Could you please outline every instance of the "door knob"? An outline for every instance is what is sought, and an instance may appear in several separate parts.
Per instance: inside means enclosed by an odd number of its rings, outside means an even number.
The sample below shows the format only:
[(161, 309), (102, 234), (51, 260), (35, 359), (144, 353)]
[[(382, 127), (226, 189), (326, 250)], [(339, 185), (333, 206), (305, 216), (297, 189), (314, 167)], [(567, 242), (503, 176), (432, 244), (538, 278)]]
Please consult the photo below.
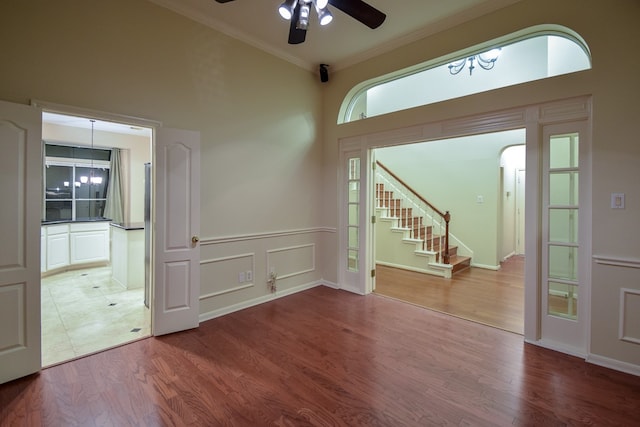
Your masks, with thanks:
[(199, 237), (197, 236), (193, 236), (192, 239), (192, 243), (194, 243), (194, 244), (198, 242), (199, 241)]

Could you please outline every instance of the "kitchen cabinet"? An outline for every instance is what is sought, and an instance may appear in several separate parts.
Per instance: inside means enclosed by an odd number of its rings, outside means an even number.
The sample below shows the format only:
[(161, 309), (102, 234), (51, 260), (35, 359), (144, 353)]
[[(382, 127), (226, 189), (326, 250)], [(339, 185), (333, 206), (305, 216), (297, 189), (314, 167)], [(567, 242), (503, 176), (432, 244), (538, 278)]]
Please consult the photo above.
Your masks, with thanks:
[(69, 265), (69, 241), (68, 224), (61, 225), (49, 226), (46, 231), (46, 254), (47, 258), (46, 263), (47, 271), (64, 267)]
[(70, 224), (69, 236), (70, 240), (70, 264), (77, 264), (109, 261), (110, 257), (109, 244), (109, 224), (105, 222), (97, 223), (76, 223)]
[(104, 263), (110, 261), (110, 235), (109, 222), (73, 222), (61, 224), (43, 225), (41, 229), (41, 272), (47, 272), (72, 266), (95, 263)]
[(145, 244), (144, 223), (129, 223), (125, 224), (111, 224), (112, 236), (112, 275), (113, 279), (127, 289), (143, 288), (145, 284)]

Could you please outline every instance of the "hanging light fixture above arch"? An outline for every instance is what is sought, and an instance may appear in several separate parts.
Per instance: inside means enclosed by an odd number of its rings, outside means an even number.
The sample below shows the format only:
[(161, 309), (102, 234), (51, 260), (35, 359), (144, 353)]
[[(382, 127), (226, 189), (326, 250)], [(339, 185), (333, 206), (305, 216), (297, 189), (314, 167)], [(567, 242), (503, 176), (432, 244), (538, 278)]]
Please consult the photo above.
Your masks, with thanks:
[(453, 62), (448, 65), (449, 72), (453, 75), (459, 74), (465, 67), (468, 63), (469, 74), (471, 77), (473, 70), (476, 68), (473, 63), (475, 63), (485, 70), (489, 70), (493, 69), (498, 58), (501, 52), (501, 48), (494, 48), (487, 52), (481, 54), (469, 56), (458, 61)]

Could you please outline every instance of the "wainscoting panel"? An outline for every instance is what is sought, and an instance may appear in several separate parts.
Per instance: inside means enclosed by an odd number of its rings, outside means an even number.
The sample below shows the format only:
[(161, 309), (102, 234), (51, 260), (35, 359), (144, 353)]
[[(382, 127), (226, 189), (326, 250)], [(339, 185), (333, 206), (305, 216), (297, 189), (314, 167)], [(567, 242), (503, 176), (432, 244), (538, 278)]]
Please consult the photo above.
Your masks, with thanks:
[(211, 298), (224, 294), (249, 288), (254, 286), (255, 264), (255, 254), (250, 253), (217, 258), (201, 260), (201, 291), (200, 300)]
[[(321, 227), (313, 228), (286, 230), (245, 235), (233, 235), (201, 239), (201, 264), (200, 321), (203, 321), (324, 284), (323, 273), (326, 267), (322, 254), (326, 253), (326, 242), (335, 242), (336, 229)], [(273, 271), (276, 275), (275, 288), (269, 274)]]
[(267, 250), (267, 273), (276, 272), (278, 279), (283, 279), (315, 271), (315, 244), (304, 245)]
[(640, 313), (640, 290), (624, 288), (620, 290), (620, 313), (619, 334), (619, 338), (623, 341), (640, 344), (640, 322), (638, 322), (638, 313)]
[(640, 376), (640, 258), (605, 254), (594, 254), (591, 272), (593, 283), (600, 286), (593, 286), (591, 298), (598, 303), (598, 309), (591, 312), (591, 340), (590, 353), (587, 360), (596, 364)]

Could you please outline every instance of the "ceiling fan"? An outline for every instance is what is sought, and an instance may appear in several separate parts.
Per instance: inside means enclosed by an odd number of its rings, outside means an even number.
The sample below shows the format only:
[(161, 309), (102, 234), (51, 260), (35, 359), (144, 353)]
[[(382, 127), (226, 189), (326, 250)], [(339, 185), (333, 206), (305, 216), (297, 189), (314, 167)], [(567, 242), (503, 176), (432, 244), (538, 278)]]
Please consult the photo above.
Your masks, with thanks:
[[(315, 8), (321, 25), (325, 25), (332, 21), (332, 16), (330, 11), (327, 6), (329, 4), (347, 14), (372, 29), (378, 28), (383, 23), (386, 18), (385, 14), (361, 0), (285, 0), (279, 8), (280, 15), (291, 22), (288, 40), (288, 44), (299, 44), (305, 41), (307, 28), (309, 23), (309, 17), (311, 8)], [(219, 3), (226, 3), (235, 0), (215, 0)]]

